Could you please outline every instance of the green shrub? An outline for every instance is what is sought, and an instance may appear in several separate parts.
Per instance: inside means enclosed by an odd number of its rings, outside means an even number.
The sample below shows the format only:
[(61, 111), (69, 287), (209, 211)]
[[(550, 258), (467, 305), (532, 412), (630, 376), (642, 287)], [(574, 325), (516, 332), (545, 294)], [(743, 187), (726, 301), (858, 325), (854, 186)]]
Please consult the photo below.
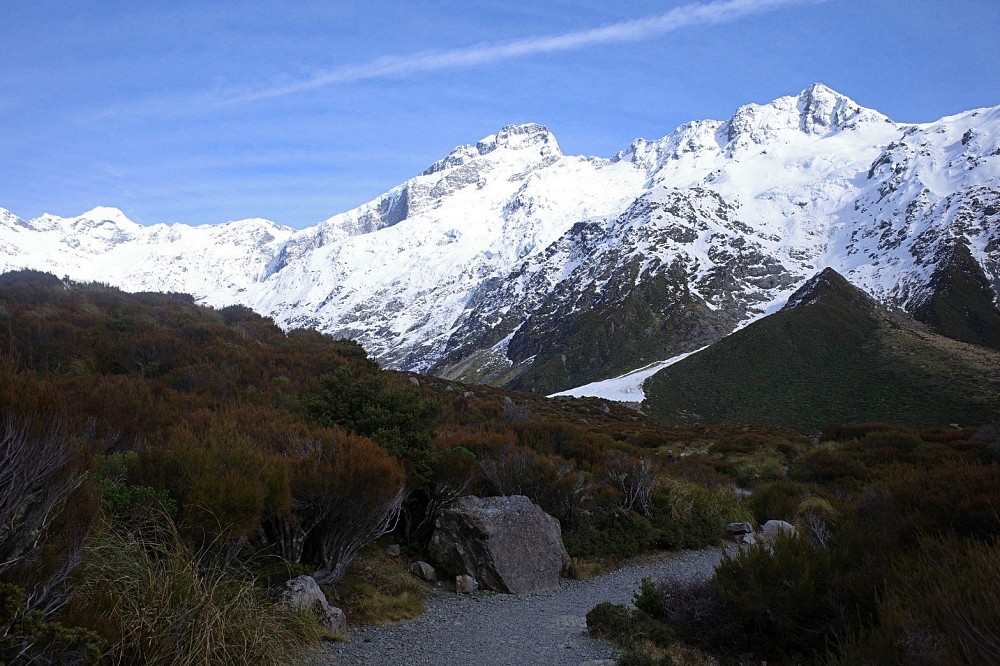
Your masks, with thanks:
[(893, 430), (871, 432), (861, 439), (861, 444), (870, 449), (875, 450), (889, 448), (896, 449), (905, 453), (912, 451), (921, 445), (923, 441), (917, 434), (905, 431)]
[(776, 540), (772, 550), (762, 544), (742, 549), (734, 556), (725, 556), (717, 569), (715, 581), (725, 599), (729, 614), (751, 638), (759, 654), (763, 656), (807, 655), (825, 648), (825, 644), (842, 626), (842, 614), (834, 596), (832, 586), (834, 571), (831, 553), (824, 549), (815, 549), (804, 539), (781, 535)]
[(688, 645), (711, 650), (717, 653), (738, 654), (747, 651), (747, 639), (744, 629), (734, 618), (730, 610), (728, 601), (713, 580), (703, 580), (687, 578), (667, 578), (654, 583), (647, 578), (642, 581), (640, 592), (635, 595), (634, 603), (637, 608), (656, 620), (666, 623), (674, 633)]
[(667, 625), (639, 609), (631, 610), (623, 605), (602, 602), (589, 611), (586, 616), (588, 630), (592, 636), (613, 642), (622, 647), (627, 648), (648, 642), (658, 646), (668, 646), (674, 639), (673, 633)]
[(828, 425), (821, 430), (820, 442), (833, 441), (848, 441), (856, 439), (860, 439), (871, 433), (886, 431), (898, 430), (898, 427), (883, 423), (862, 423), (858, 424), (834, 424)]
[(81, 628), (67, 627), (57, 622), (46, 620), (40, 611), (28, 611), (27, 606), (27, 595), (20, 587), (0, 582), (0, 664), (29, 664), (69, 666), (92, 666), (97, 664), (104, 643), (96, 633)]
[(359, 377), (350, 367), (342, 366), (320, 378), (321, 392), (303, 395), (301, 402), (307, 414), (322, 425), (329, 426), (336, 425), (370, 438), (385, 447), (391, 454), (408, 462), (415, 478), (424, 483), (430, 477), (430, 446), (441, 410), (440, 404), (422, 398), (420, 391), (389, 376), (375, 373)]
[(593, 515), (582, 516), (574, 522), (571, 529), (564, 530), (563, 539), (568, 552), (572, 557), (625, 559), (635, 556), (652, 546), (656, 537), (656, 532), (648, 519), (633, 513), (608, 509), (596, 511)]
[(742, 487), (751, 488), (780, 479), (785, 475), (784, 458), (772, 448), (755, 450), (751, 455), (735, 455), (727, 457), (725, 461), (724, 470)]
[(94, 465), (94, 478), (102, 494), (102, 504), (105, 510), (120, 518), (127, 518), (133, 514), (158, 509), (163, 510), (172, 515), (177, 513), (177, 504), (165, 490), (139, 485), (129, 485), (128, 480), (128, 466), (138, 463), (138, 454), (133, 452), (97, 456)]

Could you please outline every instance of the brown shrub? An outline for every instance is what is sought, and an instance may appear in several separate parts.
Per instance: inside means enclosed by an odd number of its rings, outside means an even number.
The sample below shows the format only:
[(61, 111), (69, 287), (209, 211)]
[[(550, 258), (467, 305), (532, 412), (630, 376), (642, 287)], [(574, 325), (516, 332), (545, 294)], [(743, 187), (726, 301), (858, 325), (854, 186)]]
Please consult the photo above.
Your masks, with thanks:
[(853, 456), (843, 451), (819, 449), (796, 460), (793, 475), (799, 481), (822, 483), (845, 479), (862, 479), (866, 473), (865, 466)]
[(906, 519), (909, 529), (934, 534), (943, 534), (952, 531), (961, 536), (985, 538), (1000, 535), (1000, 464), (949, 462), (928, 470), (911, 468), (889, 470), (884, 474), (886, 488)]

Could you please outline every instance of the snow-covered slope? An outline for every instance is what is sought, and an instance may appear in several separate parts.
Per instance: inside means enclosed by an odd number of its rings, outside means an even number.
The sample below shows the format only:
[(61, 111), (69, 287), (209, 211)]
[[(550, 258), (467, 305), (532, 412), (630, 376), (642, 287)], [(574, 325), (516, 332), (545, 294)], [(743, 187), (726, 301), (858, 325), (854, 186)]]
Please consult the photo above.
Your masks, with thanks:
[(120, 286), (130, 291), (167, 291), (190, 293), (215, 303), (233, 303), (242, 301), (241, 294), (264, 277), (267, 265), (296, 231), (262, 219), (250, 219), (222, 224), (193, 227), (181, 224), (144, 226), (136, 224), (115, 208), (99, 207), (77, 217), (63, 218), (47, 215), (26, 222), (0, 208), (0, 271), (28, 267), (83, 281), (100, 281)]
[(114, 209), (100, 208), (76, 218), (43, 217), (26, 222), (0, 209), (0, 271), (28, 266), (81, 280), (99, 280), (131, 290), (187, 291), (210, 305), (245, 304), (289, 327), (308, 326), (358, 340), (385, 365), (514, 385), (549, 392), (617, 375), (706, 345), (771, 309), (816, 271), (829, 265), (880, 299), (910, 309), (928, 297), (930, 275), (956, 243), (965, 243), (995, 288), (1000, 287), (1000, 107), (969, 112), (924, 125), (900, 125), (819, 84), (798, 95), (740, 108), (729, 121), (695, 121), (656, 141), (637, 140), (612, 159), (564, 156), (552, 134), (542, 125), (509, 126), (473, 145), (461, 146), (419, 175), (369, 203), (299, 232), (259, 219), (214, 226), (138, 226)]

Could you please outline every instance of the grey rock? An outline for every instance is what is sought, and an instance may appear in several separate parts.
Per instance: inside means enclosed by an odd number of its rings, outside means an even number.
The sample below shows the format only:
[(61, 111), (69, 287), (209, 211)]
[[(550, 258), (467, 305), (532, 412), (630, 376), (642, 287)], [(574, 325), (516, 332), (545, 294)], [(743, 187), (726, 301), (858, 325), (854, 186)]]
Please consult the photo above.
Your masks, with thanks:
[(385, 551), (387, 555), (394, 557), (398, 557), (401, 553), (401, 548), (399, 544), (392, 544), (387, 547)]
[(456, 594), (472, 594), (478, 591), (479, 587), (478, 582), (472, 576), (466, 575), (460, 575), (455, 578)]
[(562, 541), (559, 521), (523, 496), (508, 496), (487, 498), (463, 497), (442, 511), (436, 522), (429, 549), (439, 568), (450, 575), (469, 575), (476, 579), (483, 588), (503, 593), (524, 594), (559, 589), (559, 575), (571, 561)]
[(726, 530), (729, 534), (737, 536), (753, 532), (753, 527), (751, 523), (747, 522), (738, 522), (734, 523), (731, 523), (726, 526)]
[(762, 526), (760, 531), (762, 536), (770, 540), (775, 539), (779, 534), (783, 534), (795, 535), (797, 531), (795, 527), (786, 521), (778, 520), (769, 520)]
[(433, 582), (437, 581), (437, 576), (435, 568), (426, 562), (422, 561), (415, 561), (408, 567), (408, 571), (412, 574), (428, 582)]
[(420, 381), (415, 377), (409, 377), (408, 379), (409, 383), (415, 386), (420, 386)]
[(757, 542), (757, 537), (752, 532), (742, 535), (742, 543), (748, 545), (755, 545)]
[(450, 386), (446, 386), (444, 390), (447, 392), (454, 392), (454, 389), (449, 385)]
[(295, 610), (312, 610), (316, 614), (324, 628), (332, 634), (343, 633), (347, 631), (347, 624), (346, 617), (342, 609), (330, 605), (325, 595), (313, 577), (309, 576), (300, 576), (287, 582), (281, 598), (282, 602), (288, 607)]
[(600, 659), (598, 660), (593, 660), (582, 662), (578, 666), (615, 666), (616, 663), (615, 660), (609, 659)]
[(607, 414), (611, 412), (610, 407), (606, 404), (602, 403), (599, 408), (602, 413)]
[(471, 391), (467, 391), (463, 393), (463, 397), (466, 398), (470, 398), (475, 397), (475, 393)]
[(512, 405), (513, 403), (512, 399), (508, 396), (505, 396), (503, 400), (504, 405)]

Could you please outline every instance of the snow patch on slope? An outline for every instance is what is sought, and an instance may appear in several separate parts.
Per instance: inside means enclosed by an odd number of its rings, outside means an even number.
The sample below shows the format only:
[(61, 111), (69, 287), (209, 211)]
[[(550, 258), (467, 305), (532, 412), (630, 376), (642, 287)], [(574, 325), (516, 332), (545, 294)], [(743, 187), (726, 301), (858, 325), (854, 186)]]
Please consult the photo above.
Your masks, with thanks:
[(619, 402), (634, 403), (641, 403), (645, 398), (642, 386), (646, 380), (657, 372), (701, 351), (707, 347), (702, 348), (676, 356), (666, 360), (654, 363), (614, 378), (595, 382), (579, 387), (547, 396), (551, 398), (564, 396), (573, 397), (597, 397)]

